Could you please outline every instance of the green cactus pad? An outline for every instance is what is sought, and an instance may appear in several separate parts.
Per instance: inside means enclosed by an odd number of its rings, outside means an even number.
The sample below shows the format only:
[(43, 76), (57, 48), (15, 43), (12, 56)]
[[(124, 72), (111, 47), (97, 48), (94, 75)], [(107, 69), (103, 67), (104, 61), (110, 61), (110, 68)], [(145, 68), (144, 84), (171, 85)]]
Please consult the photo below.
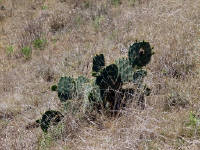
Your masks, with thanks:
[(96, 76), (97, 73), (105, 66), (105, 62), (104, 55), (103, 54), (99, 54), (99, 55), (94, 56), (93, 60), (92, 75), (95, 76)]
[(96, 83), (100, 88), (101, 89), (105, 89), (109, 88), (113, 89), (117, 89), (119, 88), (121, 84), (121, 80), (118, 75), (118, 69), (117, 65), (113, 64), (110, 65), (103, 69), (99, 76), (96, 77)]
[(71, 77), (61, 77), (61, 79), (59, 81), (57, 90), (59, 99), (62, 101), (60, 102), (64, 102), (69, 99), (72, 99), (75, 94), (75, 82), (73, 78)]
[(38, 123), (40, 123), (41, 128), (44, 132), (48, 132), (47, 131), (50, 125), (55, 125), (62, 120), (64, 116), (58, 111), (48, 110), (50, 111), (46, 111), (42, 116), (42, 119), (40, 120), (35, 121)]
[(84, 112), (93, 110), (96, 106), (101, 104), (102, 102), (102, 100), (100, 94), (100, 90), (98, 86), (97, 85), (87, 84), (86, 83), (84, 94), (84, 103), (83, 108)]
[(151, 46), (150, 45), (148, 42), (142, 41), (144, 42), (137, 42), (130, 46), (128, 54), (129, 61), (132, 66), (133, 67), (137, 66), (138, 68), (142, 67), (146, 65), (150, 62), (151, 58), (152, 54), (153, 55)]
[(118, 59), (116, 62), (117, 67), (118, 65), (118, 72), (121, 77), (122, 82), (131, 82), (133, 81), (133, 77), (134, 73), (132, 66), (128, 63), (130, 62), (125, 58), (120, 58), (122, 59)]

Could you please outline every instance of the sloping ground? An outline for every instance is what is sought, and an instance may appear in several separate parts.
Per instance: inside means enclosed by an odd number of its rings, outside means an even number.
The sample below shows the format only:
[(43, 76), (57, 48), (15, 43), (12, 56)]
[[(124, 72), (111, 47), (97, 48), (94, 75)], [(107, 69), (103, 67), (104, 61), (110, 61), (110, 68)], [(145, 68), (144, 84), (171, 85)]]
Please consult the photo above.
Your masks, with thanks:
[[(112, 5), (109, 0), (98, 1), (86, 0), (80, 2), (76, 0), (52, 0), (44, 1), (34, 0), (30, 1), (24, 0), (1, 0), (0, 5), (0, 117), (0, 149), (4, 150), (17, 149), (59, 149), (101, 150), (163, 149), (181, 149), (196, 150), (200, 149), (199, 126), (190, 126), (190, 116), (191, 111), (198, 116), (199, 112), (200, 88), (200, 48), (200, 1), (194, 0), (154, 0), (138, 1), (124, 0), (121, 4), (114, 0)], [(154, 48), (155, 53), (151, 63), (147, 66), (148, 75), (144, 82), (152, 89), (152, 94), (146, 100), (146, 108), (141, 110), (133, 105), (122, 111), (122, 115), (117, 118), (108, 118), (104, 116), (98, 116), (97, 120), (87, 122), (78, 118), (73, 118), (70, 113), (61, 124), (66, 131), (60, 133), (60, 130), (46, 135), (38, 128), (26, 129), (27, 125), (35, 121), (48, 109), (60, 109), (60, 103), (56, 94), (51, 92), (49, 87), (58, 81), (62, 75), (72, 75), (76, 76), (82, 74), (90, 78), (92, 57), (97, 53), (105, 53), (107, 65), (120, 56), (126, 55), (128, 47), (136, 40), (142, 40), (149, 41)], [(34, 41), (39, 38), (43, 38), (48, 42), (42, 50), (33, 46)], [(31, 58), (26, 59), (21, 50), (24, 46), (30, 46), (32, 50)], [(13, 52), (9, 49), (13, 46)]]

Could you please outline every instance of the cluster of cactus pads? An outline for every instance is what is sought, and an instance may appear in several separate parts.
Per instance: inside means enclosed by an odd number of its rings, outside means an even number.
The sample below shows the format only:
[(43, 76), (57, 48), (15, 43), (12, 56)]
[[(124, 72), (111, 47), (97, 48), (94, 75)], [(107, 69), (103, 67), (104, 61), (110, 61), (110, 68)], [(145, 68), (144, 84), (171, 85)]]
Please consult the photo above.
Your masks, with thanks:
[[(101, 54), (94, 56), (93, 61), (92, 74), (93, 78), (89, 79), (83, 76), (79, 76), (78, 78), (68, 77), (61, 77), (57, 85), (52, 86), (52, 90), (57, 92), (59, 98), (61, 102), (66, 102), (67, 100), (77, 98), (83, 100), (83, 109), (86, 113), (86, 111), (94, 110), (96, 108), (97, 110), (105, 108), (111, 110), (117, 110), (124, 104), (123, 100), (127, 95), (127, 93), (131, 93), (133, 95), (139, 95), (138, 92), (140, 92), (139, 103), (143, 102), (144, 95), (149, 95), (150, 89), (143, 85), (143, 80), (147, 73), (143, 68), (145, 66), (149, 63), (153, 54), (152, 49), (149, 43), (144, 41), (140, 42), (136, 42), (132, 45), (131, 45), (129, 49), (127, 58), (120, 58), (113, 63), (107, 66), (105, 64), (104, 54)], [(47, 111), (43, 116), (41, 120), (41, 128), (46, 132), (52, 118), (54, 118), (58, 113), (60, 117), (63, 115), (59, 112), (51, 112)], [(124, 89), (123, 85), (127, 83), (132, 83), (138, 85), (136, 91), (133, 89)]]

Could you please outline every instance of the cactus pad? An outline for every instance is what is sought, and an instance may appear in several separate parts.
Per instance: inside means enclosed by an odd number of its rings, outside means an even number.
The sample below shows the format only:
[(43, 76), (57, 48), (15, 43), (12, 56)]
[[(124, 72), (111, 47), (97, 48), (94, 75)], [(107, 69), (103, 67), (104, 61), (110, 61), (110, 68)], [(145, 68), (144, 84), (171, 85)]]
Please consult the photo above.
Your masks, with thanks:
[(105, 62), (104, 55), (103, 54), (99, 54), (99, 55), (94, 56), (93, 60), (93, 64), (92, 71), (93, 72), (92, 75), (95, 76), (96, 76), (97, 72), (98, 72), (105, 66)]
[(75, 93), (75, 82), (73, 78), (71, 77), (61, 77), (61, 79), (59, 81), (57, 90), (59, 99), (62, 101), (60, 102), (64, 102), (69, 99), (72, 99)]
[(132, 66), (133, 67), (137, 66), (138, 68), (142, 67), (146, 65), (150, 62), (151, 58), (152, 54), (153, 55), (151, 46), (150, 45), (148, 42), (142, 41), (144, 42), (137, 42), (130, 46), (128, 54), (129, 61)]
[(133, 76), (134, 72), (132, 67), (129, 63), (129, 61), (125, 58), (121, 58), (123, 59), (118, 59), (116, 62), (117, 67), (118, 65), (118, 72), (121, 77), (121, 80), (124, 82), (129, 82), (131, 81), (132, 83), (133, 79)]
[(118, 77), (118, 69), (117, 65), (113, 64), (110, 65), (103, 69), (99, 76), (96, 77), (96, 83), (100, 88), (101, 89), (105, 89), (109, 88), (114, 89), (118, 89), (120, 87), (121, 83), (121, 79), (119, 78)]
[(98, 86), (96, 85), (87, 84), (85, 89), (84, 96), (84, 112), (89, 111), (95, 109), (93, 108), (101, 104), (102, 102), (102, 100), (100, 94), (100, 90)]
[(48, 132), (47, 131), (50, 125), (55, 125), (62, 120), (64, 116), (58, 111), (48, 110), (50, 111), (46, 111), (42, 116), (42, 119), (40, 120), (35, 121), (38, 123), (40, 123), (41, 128), (44, 132)]

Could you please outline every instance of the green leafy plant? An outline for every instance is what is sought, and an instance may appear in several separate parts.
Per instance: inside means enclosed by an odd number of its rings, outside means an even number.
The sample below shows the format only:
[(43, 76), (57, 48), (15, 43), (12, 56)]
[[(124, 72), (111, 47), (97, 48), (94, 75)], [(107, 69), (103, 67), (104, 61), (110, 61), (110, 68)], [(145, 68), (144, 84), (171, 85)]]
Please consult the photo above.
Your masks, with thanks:
[(30, 47), (27, 46), (23, 48), (22, 47), (21, 51), (24, 57), (27, 59), (31, 57), (32, 51)]
[(194, 128), (199, 128), (200, 126), (200, 118), (199, 118), (192, 112), (190, 112), (189, 117), (189, 123), (186, 125), (191, 126)]
[(33, 47), (37, 49), (41, 49), (40, 50), (44, 49), (47, 43), (47, 40), (45, 39), (41, 39), (39, 38), (33, 41)]

